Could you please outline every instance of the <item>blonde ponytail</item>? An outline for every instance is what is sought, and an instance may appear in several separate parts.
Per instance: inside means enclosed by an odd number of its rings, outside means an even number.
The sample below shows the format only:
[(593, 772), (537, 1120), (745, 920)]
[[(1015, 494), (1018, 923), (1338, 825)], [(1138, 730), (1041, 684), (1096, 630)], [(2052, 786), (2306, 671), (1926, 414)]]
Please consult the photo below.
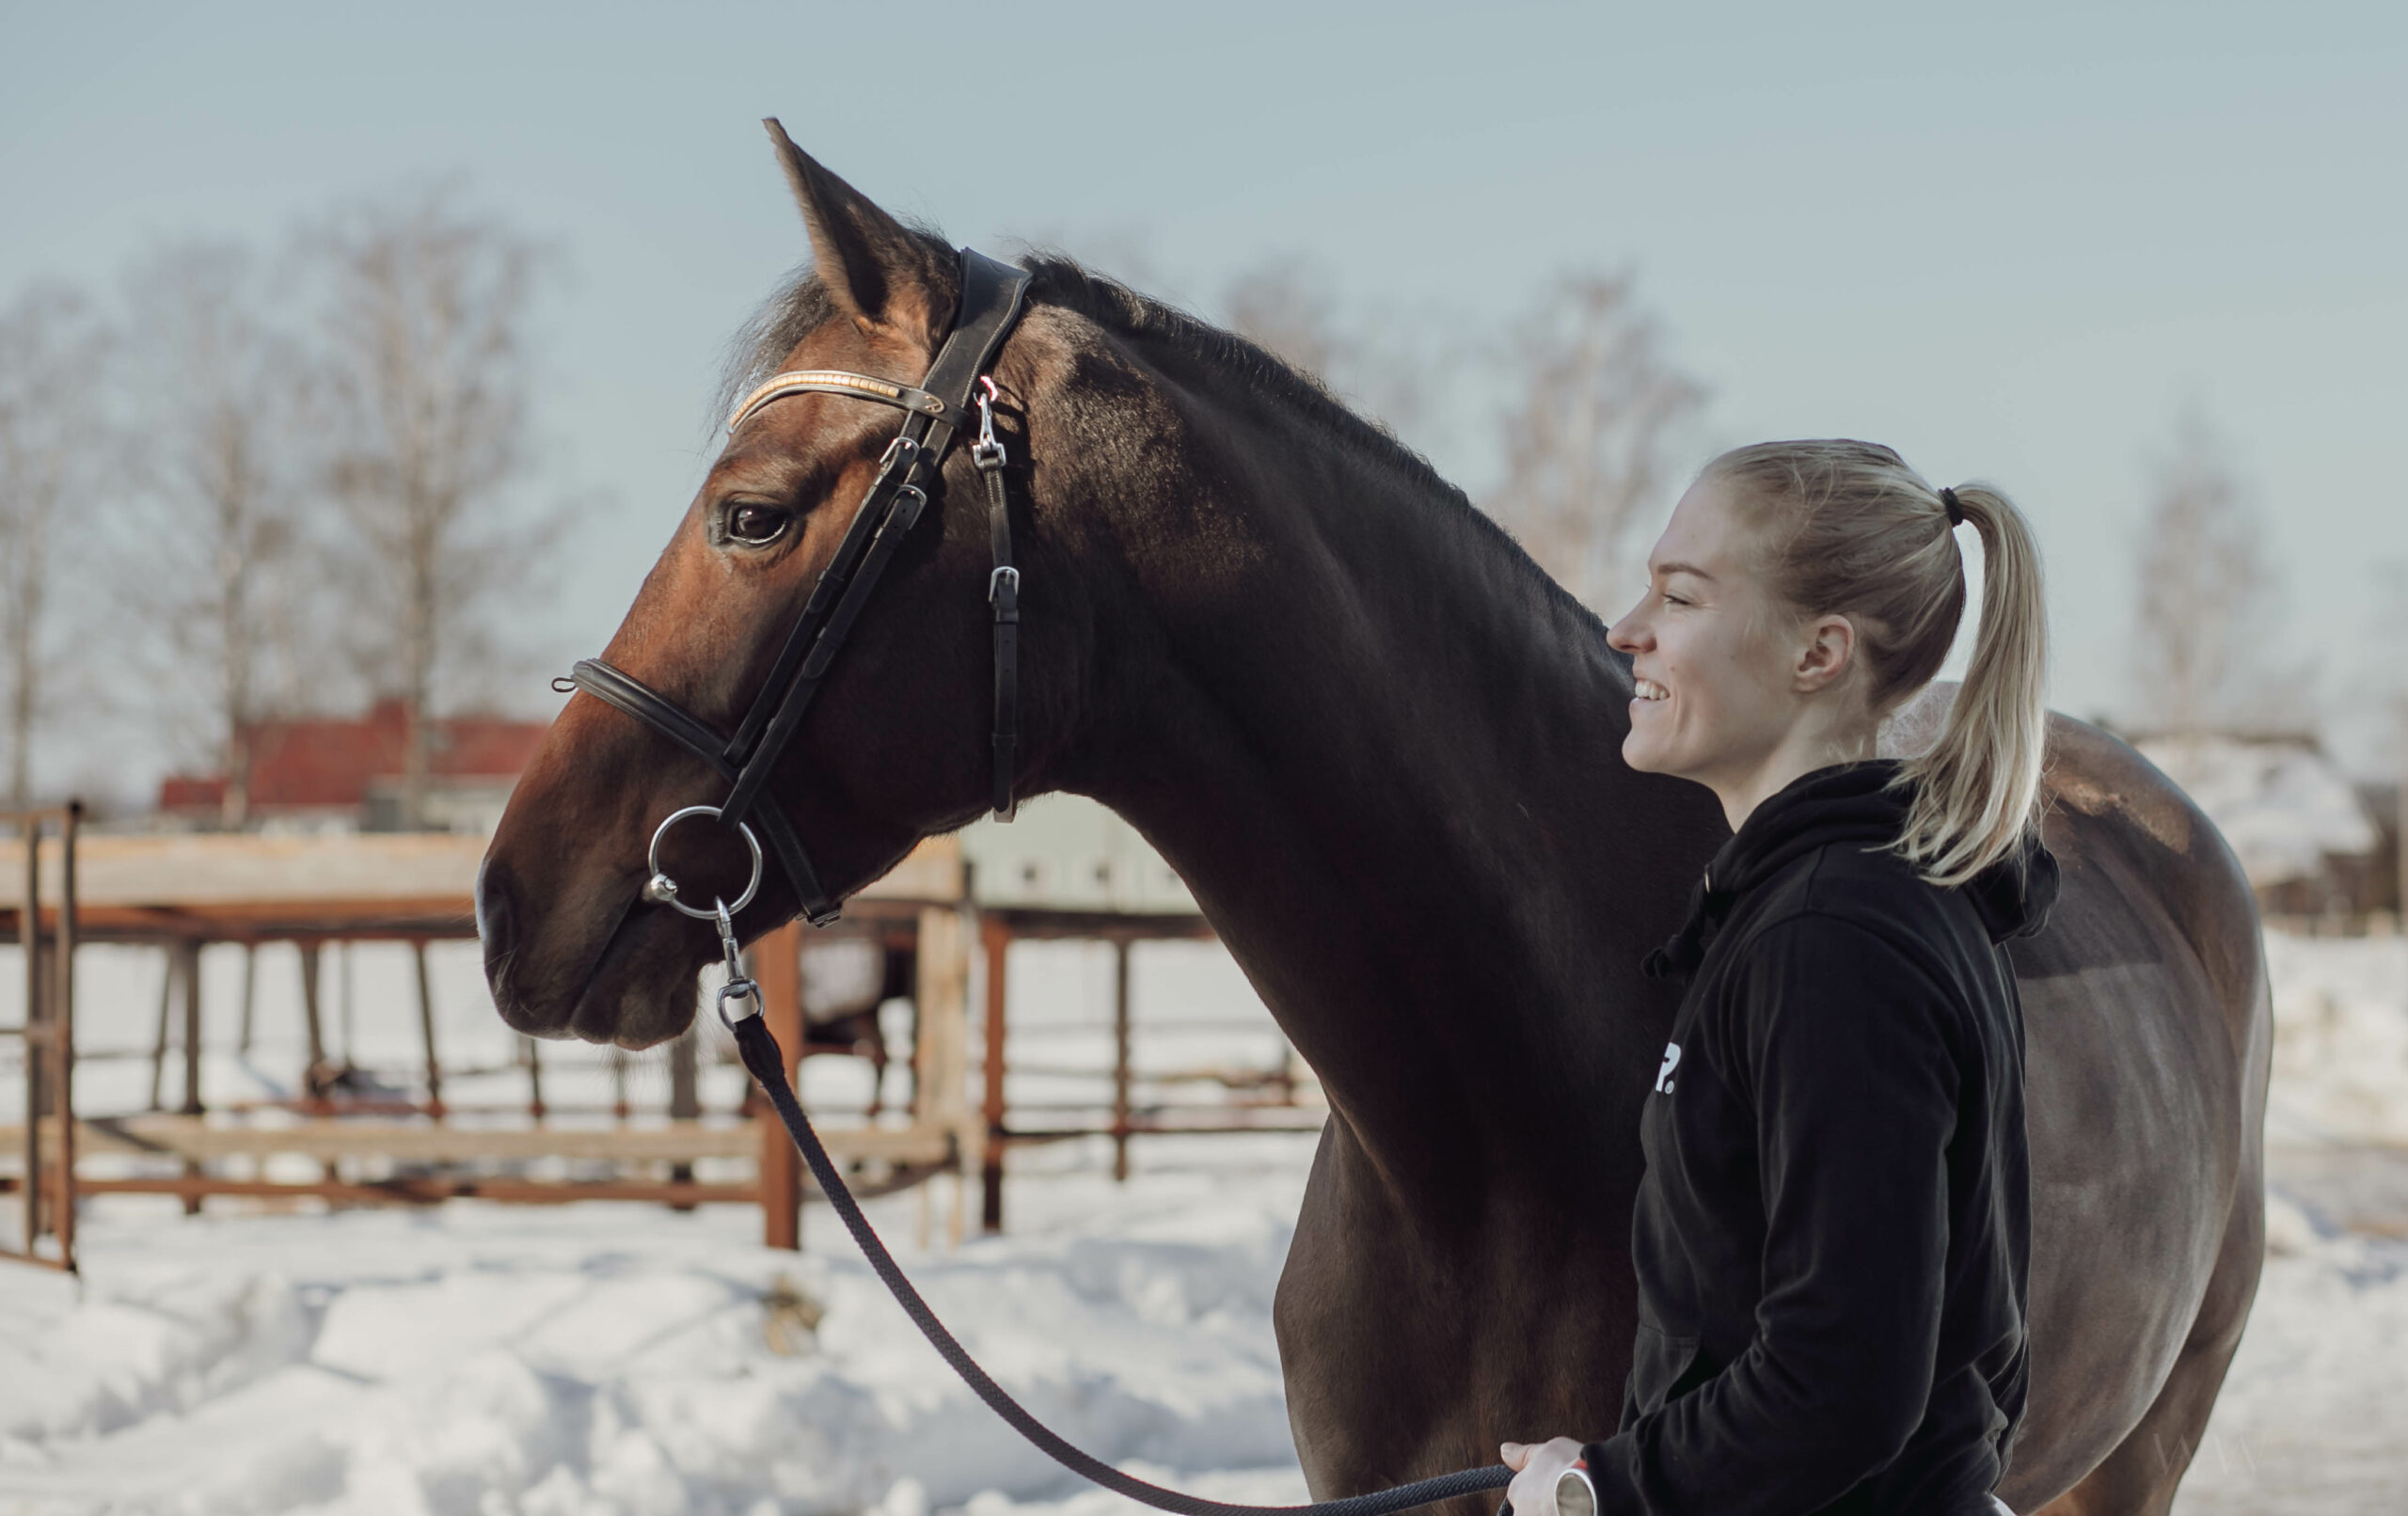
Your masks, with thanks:
[(1956, 885), (2020, 847), (2037, 823), (2037, 801), (2046, 738), (2047, 621), (2039, 556), (2027, 522), (2006, 496), (1984, 484), (1967, 484), (1951, 491), (1966, 522), (1974, 528), (1984, 547), (1984, 591), (1977, 636), (1965, 677), (1932, 748), (1907, 761), (1900, 782), (1914, 784), (1914, 797), (1897, 851), (1936, 885)]
[(1975, 529), (1985, 549), (1985, 587), (1979, 629), (1966, 678), (1932, 748), (1904, 764), (1896, 784), (1914, 789), (1907, 821), (1893, 848), (1934, 885), (1956, 886), (2020, 847), (2036, 824), (2045, 734), (2046, 615), (2039, 557), (2028, 525), (2004, 493), (1972, 483), (1941, 495), (1886, 447), (1846, 439), (1768, 442), (1726, 452), (1703, 471), (1731, 487), (1732, 505), (1758, 529), (1771, 591), (1803, 613), (1841, 612), (1856, 621), (1869, 672), (1868, 700), (1876, 717), (1893, 710), (1935, 677), (1958, 629), (1966, 601), (1964, 566), (1953, 530), (1956, 515)]

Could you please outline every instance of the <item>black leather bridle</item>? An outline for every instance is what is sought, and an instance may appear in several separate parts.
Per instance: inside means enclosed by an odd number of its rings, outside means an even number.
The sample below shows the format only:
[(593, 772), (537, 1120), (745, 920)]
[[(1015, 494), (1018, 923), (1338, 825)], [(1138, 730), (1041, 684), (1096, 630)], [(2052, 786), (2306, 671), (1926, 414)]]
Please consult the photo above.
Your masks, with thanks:
[[(1030, 276), (966, 247), (959, 251), (961, 296), (947, 336), (917, 387), (845, 371), (795, 371), (775, 374), (741, 400), (727, 423), (731, 435), (756, 411), (779, 399), (806, 392), (848, 396), (896, 407), (907, 415), (828, 566), (822, 571), (756, 697), (731, 736), (599, 658), (578, 661), (564, 685), (585, 691), (650, 726), (713, 767), (732, 787), (719, 806), (690, 806), (671, 815), (655, 834), (647, 896), (699, 919), (722, 921), (751, 899), (758, 884), (760, 851), (746, 823), (755, 820), (796, 892), (800, 912), (816, 926), (838, 920), (843, 901), (826, 892), (788, 815), (763, 794), (834, 658), (901, 544), (928, 502), (922, 482), (937, 480), (951, 446), (976, 411), (978, 429), (970, 455), (986, 481), (992, 565), (988, 591), (993, 626), (992, 809), (998, 819), (1012, 819), (1018, 751), (1017, 642), (1020, 575), (1013, 563), (1003, 448), (992, 429), (995, 387), (988, 372), (1021, 312)], [(739, 900), (706, 910), (683, 903), (657, 863), (660, 838), (680, 819), (707, 815), (742, 832), (753, 854), (754, 876)]]

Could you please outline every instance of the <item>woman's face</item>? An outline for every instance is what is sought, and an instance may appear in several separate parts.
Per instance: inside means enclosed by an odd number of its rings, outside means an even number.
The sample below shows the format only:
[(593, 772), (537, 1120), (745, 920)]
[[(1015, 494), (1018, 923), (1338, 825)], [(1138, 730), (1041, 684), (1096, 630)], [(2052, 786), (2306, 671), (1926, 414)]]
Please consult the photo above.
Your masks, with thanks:
[(1771, 597), (1759, 576), (1751, 534), (1725, 499), (1725, 487), (1709, 475), (1686, 492), (1649, 558), (1649, 586), (1638, 604), (1609, 629), (1609, 645), (1632, 655), (1636, 690), (1622, 754), (1633, 769), (1690, 779), (1723, 792), (1760, 771), (1790, 731), (1799, 711), (1798, 654), (1808, 638), (1796, 613)]

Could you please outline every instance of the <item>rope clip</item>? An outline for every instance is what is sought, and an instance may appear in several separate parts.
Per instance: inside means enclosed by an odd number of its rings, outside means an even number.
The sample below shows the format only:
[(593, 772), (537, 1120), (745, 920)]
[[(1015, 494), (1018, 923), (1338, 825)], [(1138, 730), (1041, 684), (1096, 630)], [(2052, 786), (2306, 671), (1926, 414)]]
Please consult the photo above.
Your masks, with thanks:
[(979, 434), (970, 450), (974, 463), (981, 471), (991, 471), (1003, 467), (1007, 458), (1003, 445), (996, 438), (993, 428), (993, 406), (998, 395), (997, 387), (991, 376), (981, 374), (973, 399), (979, 411)]

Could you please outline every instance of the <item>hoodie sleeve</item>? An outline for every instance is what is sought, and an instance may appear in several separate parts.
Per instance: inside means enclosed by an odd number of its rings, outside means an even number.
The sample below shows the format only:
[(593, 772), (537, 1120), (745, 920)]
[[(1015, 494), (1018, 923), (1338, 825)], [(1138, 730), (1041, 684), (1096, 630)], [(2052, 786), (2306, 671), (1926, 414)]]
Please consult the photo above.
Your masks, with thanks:
[(1729, 1082), (1752, 1095), (1766, 1231), (1753, 1335), (1742, 1352), (1710, 1380), (1585, 1451), (1606, 1516), (1731, 1516), (1818, 1509), (1896, 1457), (1921, 1422), (1934, 1375), (1947, 1242), (1947, 1148), (1956, 1126), (1959, 1077), (1951, 1044), (1958, 1009), (1933, 978), (1876, 932), (1830, 916), (1807, 916), (1771, 925), (1750, 945), (1731, 999)]

